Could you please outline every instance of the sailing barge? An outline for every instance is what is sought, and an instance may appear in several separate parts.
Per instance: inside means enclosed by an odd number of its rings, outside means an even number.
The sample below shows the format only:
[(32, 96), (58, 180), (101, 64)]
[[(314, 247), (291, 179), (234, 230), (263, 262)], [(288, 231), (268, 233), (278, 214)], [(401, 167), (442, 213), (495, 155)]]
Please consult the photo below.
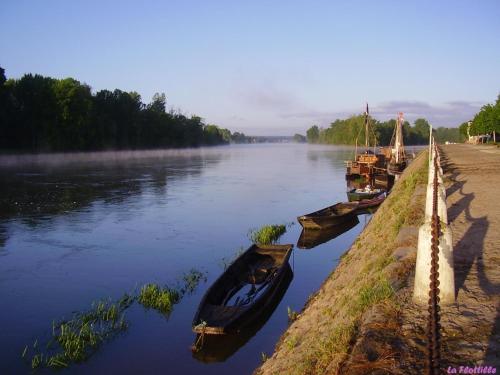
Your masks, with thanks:
[(379, 179), (383, 179), (384, 175), (386, 175), (387, 162), (390, 157), (390, 149), (383, 148), (379, 148), (376, 154), (376, 145), (373, 146), (373, 152), (370, 148), (370, 133), (373, 133), (373, 138), (376, 138), (371, 127), (369, 113), (369, 108), (367, 103), (365, 112), (364, 125), (365, 151), (362, 153), (358, 154), (357, 149), (357, 138), (356, 141), (356, 146), (355, 159), (352, 161), (346, 161), (346, 180), (356, 179), (361, 177), (366, 179), (372, 181), (378, 176)]
[(405, 151), (403, 141), (403, 133), (402, 129), (403, 121), (403, 113), (399, 111), (395, 129), (391, 142), (391, 151), (392, 153), (391, 158), (387, 166), (387, 173), (394, 176), (398, 175), (402, 173), (406, 167), (407, 163)]

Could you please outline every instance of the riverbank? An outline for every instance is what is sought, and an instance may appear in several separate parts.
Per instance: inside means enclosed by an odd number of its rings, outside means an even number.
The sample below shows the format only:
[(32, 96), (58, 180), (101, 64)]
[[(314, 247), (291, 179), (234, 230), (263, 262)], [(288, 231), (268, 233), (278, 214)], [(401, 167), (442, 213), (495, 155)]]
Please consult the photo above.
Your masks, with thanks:
[(415, 266), (418, 226), (422, 224), (424, 215), (425, 186), (427, 179), (427, 153), (423, 151), (406, 170), (399, 181), (395, 185), (391, 194), (373, 217), (371, 221), (349, 250), (343, 255), (339, 264), (323, 284), (319, 291), (311, 297), (303, 310), (279, 340), (274, 353), (255, 373), (262, 374), (275, 374), (340, 373), (359, 374), (374, 371), (389, 371), (405, 360), (400, 343), (402, 321), (401, 317), (404, 301), (408, 300), (408, 289)]

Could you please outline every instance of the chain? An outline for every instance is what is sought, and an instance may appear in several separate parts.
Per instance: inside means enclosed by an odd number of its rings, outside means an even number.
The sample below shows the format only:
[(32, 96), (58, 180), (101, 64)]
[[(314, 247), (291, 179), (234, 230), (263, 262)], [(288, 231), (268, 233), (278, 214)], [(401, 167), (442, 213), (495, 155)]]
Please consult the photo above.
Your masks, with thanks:
[(441, 232), (441, 226), (440, 219), (438, 215), (437, 205), (438, 195), (438, 177), (437, 148), (435, 145), (434, 162), (433, 191), (433, 206), (431, 224), (431, 261), (430, 286), (428, 306), (429, 318), (427, 330), (428, 342), (427, 374), (432, 375), (437, 375), (440, 371), (440, 328), (439, 285), (439, 239)]

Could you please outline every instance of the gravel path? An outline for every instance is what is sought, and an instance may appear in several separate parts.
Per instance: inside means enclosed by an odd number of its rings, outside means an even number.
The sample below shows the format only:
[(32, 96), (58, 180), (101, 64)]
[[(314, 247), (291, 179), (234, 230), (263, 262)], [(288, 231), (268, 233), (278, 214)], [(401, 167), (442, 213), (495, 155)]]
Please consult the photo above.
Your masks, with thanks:
[(500, 196), (500, 149), (491, 146), (449, 145), (442, 148), (444, 155), (444, 171), (449, 180), (447, 191), (448, 218), (452, 230), (454, 247), (455, 284), (457, 296), (457, 306), (451, 309), (450, 316), (443, 320), (443, 326), (448, 336), (448, 350), (446, 354), (450, 361), (458, 365), (461, 361), (494, 366), (500, 371)]
[[(494, 366), (500, 373), (500, 191), (500, 149), (489, 146), (479, 146), (456, 144), (441, 147), (447, 195), (448, 218), (453, 238), (453, 244), (456, 298), (456, 304), (442, 307), (441, 321), (442, 325), (442, 366), (446, 373), (450, 366), (459, 372), (461, 366)], [(412, 296), (410, 291), (402, 317), (402, 336), (406, 355), (400, 366), (402, 373), (417, 373), (423, 371), (426, 338), (427, 306), (418, 306), (410, 302)]]

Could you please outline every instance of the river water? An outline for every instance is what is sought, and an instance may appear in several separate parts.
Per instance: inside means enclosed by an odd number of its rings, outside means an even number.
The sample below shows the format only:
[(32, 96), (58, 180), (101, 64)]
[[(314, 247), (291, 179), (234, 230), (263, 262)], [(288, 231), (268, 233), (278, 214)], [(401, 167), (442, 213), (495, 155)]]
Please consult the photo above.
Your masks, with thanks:
[(191, 294), (186, 294), (167, 317), (136, 304), (126, 311), (127, 331), (102, 344), (86, 362), (72, 366), (61, 373), (92, 374), (160, 373), (177, 374), (250, 374), (261, 362), (262, 354), (271, 355), (277, 341), (288, 325), (288, 309), (300, 311), (311, 294), (317, 290), (369, 219), (368, 215), (359, 215), (359, 224), (336, 238), (310, 249), (295, 248), (290, 261), (294, 276), (275, 310), (250, 334), (224, 357), (208, 363), (193, 355), (190, 348), (196, 339), (191, 329), (192, 318), (204, 293), (238, 251), (249, 246), (248, 231), (266, 224), (294, 223), (279, 242), (297, 244), (301, 230), (297, 216), (346, 199), (344, 160), (352, 158), (353, 149), (345, 147), (293, 144), (261, 144), (257, 145), (239, 145), (144, 154), (130, 153), (80, 155), (18, 164), (12, 160), (0, 167), (0, 374), (31, 373), (31, 367), (20, 358), (25, 346), (48, 336), (52, 329), (52, 321), (71, 316), (72, 312), (87, 310), (95, 299), (116, 298), (146, 283), (173, 285), (193, 268), (207, 276)]

